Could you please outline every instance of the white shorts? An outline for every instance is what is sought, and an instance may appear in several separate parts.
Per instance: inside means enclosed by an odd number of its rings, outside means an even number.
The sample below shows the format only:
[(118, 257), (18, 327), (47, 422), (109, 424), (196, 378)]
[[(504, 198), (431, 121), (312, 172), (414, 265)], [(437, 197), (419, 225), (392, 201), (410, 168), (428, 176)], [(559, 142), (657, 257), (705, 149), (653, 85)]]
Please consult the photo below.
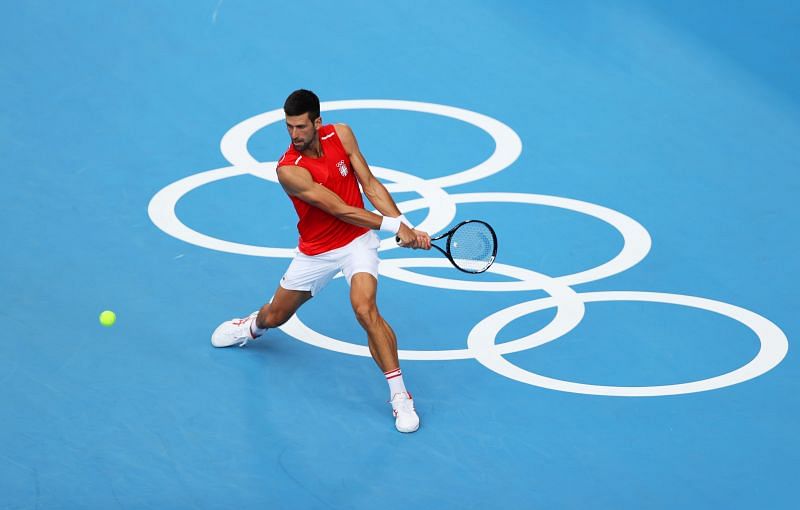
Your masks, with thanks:
[(379, 259), (377, 252), (379, 240), (374, 231), (370, 230), (343, 247), (319, 254), (311, 256), (298, 252), (293, 259), (290, 265), (280, 282), (281, 287), (288, 290), (310, 291), (313, 297), (321, 290), (341, 271), (349, 284), (353, 275), (360, 272), (372, 274), (377, 280)]

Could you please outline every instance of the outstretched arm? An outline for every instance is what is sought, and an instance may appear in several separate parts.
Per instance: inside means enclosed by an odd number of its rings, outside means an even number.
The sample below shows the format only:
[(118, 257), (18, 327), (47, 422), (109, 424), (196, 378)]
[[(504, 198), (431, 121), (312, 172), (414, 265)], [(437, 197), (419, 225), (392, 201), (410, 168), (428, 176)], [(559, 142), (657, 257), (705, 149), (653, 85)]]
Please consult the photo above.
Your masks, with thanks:
[[(349, 206), (337, 194), (318, 183), (314, 182), (310, 173), (306, 169), (296, 166), (280, 166), (277, 172), (279, 182), (287, 193), (347, 223), (372, 229), (387, 229), (387, 222), (384, 217), (361, 208)], [(396, 234), (400, 237), (402, 244), (414, 248), (418, 247), (416, 234), (405, 225), (401, 225)]]
[[(360, 150), (356, 139), (350, 127), (345, 124), (336, 124), (335, 129), (347, 153), (358, 180), (365, 194), (372, 205), (385, 216), (398, 217), (402, 215), (395, 202), (385, 187), (372, 173), (363, 155)], [(414, 230), (417, 241), (417, 247), (430, 250), (430, 236), (425, 232)], [(406, 245), (405, 239), (401, 238), (402, 244)]]

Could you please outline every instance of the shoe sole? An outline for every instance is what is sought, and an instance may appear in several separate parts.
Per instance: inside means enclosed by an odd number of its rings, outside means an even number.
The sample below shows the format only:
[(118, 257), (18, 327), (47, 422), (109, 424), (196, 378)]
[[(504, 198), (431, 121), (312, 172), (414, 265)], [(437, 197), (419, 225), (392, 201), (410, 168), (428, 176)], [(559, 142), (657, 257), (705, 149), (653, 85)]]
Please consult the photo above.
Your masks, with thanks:
[(413, 433), (419, 430), (420, 425), (418, 423), (417, 426), (415, 428), (408, 430), (404, 430), (396, 426), (396, 430), (402, 433)]

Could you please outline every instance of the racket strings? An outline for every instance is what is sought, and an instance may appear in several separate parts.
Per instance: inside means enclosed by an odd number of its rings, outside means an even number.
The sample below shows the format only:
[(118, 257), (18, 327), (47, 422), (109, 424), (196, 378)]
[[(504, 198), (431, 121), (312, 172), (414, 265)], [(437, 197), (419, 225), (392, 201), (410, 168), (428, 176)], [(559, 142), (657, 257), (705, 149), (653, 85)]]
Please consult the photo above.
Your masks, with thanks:
[(494, 259), (495, 249), (495, 237), (488, 226), (480, 222), (470, 222), (462, 225), (453, 232), (450, 241), (450, 254), (455, 264), (464, 269), (471, 272), (481, 272), (490, 266)]

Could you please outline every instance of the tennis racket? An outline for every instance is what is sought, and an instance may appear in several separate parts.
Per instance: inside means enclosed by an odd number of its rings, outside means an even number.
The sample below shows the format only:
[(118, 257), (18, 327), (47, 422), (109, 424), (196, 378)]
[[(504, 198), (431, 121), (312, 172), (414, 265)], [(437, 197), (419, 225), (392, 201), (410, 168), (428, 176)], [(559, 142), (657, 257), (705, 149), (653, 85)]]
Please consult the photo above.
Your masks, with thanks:
[[(430, 239), (433, 241), (444, 241), (445, 249), (432, 242), (431, 245), (447, 257), (454, 267), (464, 272), (474, 274), (485, 272), (493, 263), (496, 257), (497, 249), (497, 238), (495, 232), (488, 223), (478, 220), (465, 220), (446, 232)], [(396, 236), (396, 241), (400, 244), (400, 239)]]

